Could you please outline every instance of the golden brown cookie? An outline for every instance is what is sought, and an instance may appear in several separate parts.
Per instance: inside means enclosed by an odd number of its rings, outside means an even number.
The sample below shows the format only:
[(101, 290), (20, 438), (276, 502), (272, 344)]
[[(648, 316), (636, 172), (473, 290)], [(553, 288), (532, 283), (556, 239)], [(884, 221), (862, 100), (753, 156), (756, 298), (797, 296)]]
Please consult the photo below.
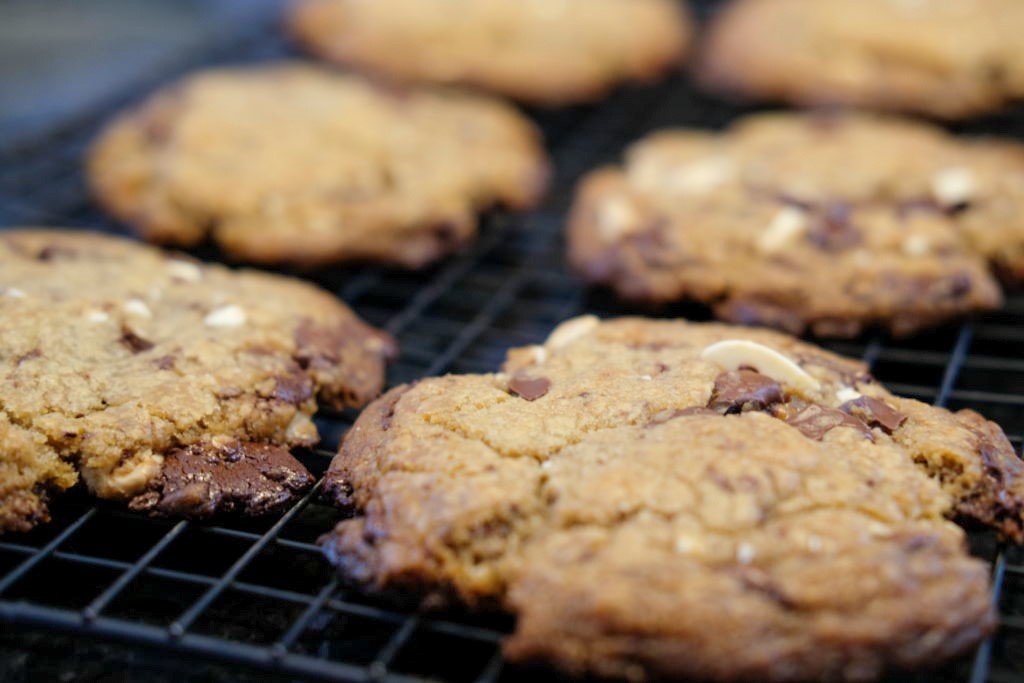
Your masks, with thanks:
[(403, 82), (422, 82), (473, 86), (530, 103), (554, 106), (598, 99), (619, 82), (648, 80), (681, 63), (691, 38), (691, 26), (683, 4), (669, 0), (299, 0), (289, 15), (289, 27), (298, 40), (320, 57)]
[(1024, 95), (1024, 5), (1014, 0), (733, 0), (709, 28), (698, 75), (711, 87), (753, 96), (807, 105), (840, 104), (887, 110), (912, 111), (953, 120), (994, 110)]
[(816, 115), (779, 113), (755, 115), (740, 120), (723, 133), (677, 129), (654, 134), (630, 148), (623, 167), (598, 169), (582, 181), (567, 230), (571, 265), (591, 282), (610, 285), (624, 298), (653, 302), (693, 299), (712, 306), (717, 316), (733, 322), (766, 324), (797, 333), (808, 329), (821, 336), (852, 336), (875, 324), (902, 335), (964, 313), (996, 308), (1001, 302), (1000, 290), (987, 271), (986, 261), (1008, 280), (1024, 279), (1024, 146), (1008, 141), (959, 139), (923, 123), (864, 115)]
[(163, 90), (113, 123), (100, 137), (89, 155), (88, 176), (100, 202), (147, 240), (190, 246), (210, 237), (235, 258), (263, 263), (321, 264), (353, 260), (370, 260), (418, 268), (468, 243), (477, 232), (477, 213), (496, 204), (522, 209), (536, 203), (546, 183), (546, 160), (533, 124), (505, 104), (485, 98), (449, 93), (387, 90), (357, 78), (294, 63), (256, 67), (208, 70)]
[(279, 509), (312, 484), (312, 478), (288, 449), (317, 443), (317, 430), (310, 418), (319, 403), (337, 406), (360, 405), (375, 397), (382, 389), (385, 360), (395, 353), (394, 341), (360, 321), (342, 302), (310, 285), (267, 274), (230, 271), (101, 234), (35, 230), (0, 231), (0, 438), (0, 532), (27, 529), (47, 518), (47, 496), (73, 486), (80, 476), (95, 496), (127, 502), (131, 508), (176, 516), (204, 517), (220, 511), (254, 515)]
[(770, 330), (634, 318), (601, 322), (589, 315), (560, 325), (543, 345), (511, 350), (500, 374), (436, 377), (394, 389), (365, 410), (344, 440), (325, 482), (338, 503), (357, 511), (320, 542), (343, 577), (375, 589), (420, 593), (477, 606), (499, 606), (517, 615), (516, 629), (504, 647), (509, 659), (546, 662), (573, 674), (597, 674), (639, 680), (655, 677), (738, 681), (871, 680), (887, 669), (930, 665), (970, 648), (994, 627), (986, 564), (967, 555), (964, 533), (947, 519), (954, 515), (977, 519), (1019, 542), (1024, 536), (1024, 467), (998, 427), (970, 411), (951, 412), (892, 395), (872, 378), (864, 365)]

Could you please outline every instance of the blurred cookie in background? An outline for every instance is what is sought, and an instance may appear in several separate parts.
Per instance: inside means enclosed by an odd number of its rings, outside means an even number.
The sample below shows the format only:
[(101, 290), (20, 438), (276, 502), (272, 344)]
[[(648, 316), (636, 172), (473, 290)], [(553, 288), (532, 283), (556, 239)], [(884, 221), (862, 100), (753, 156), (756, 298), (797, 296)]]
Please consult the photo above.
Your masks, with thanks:
[(324, 59), (399, 81), (468, 85), (533, 104), (555, 106), (598, 99), (620, 82), (649, 80), (681, 63), (690, 43), (692, 28), (683, 4), (667, 0), (301, 0), (294, 5), (288, 20), (290, 31), (309, 50)]
[(189, 246), (210, 238), (232, 257), (252, 262), (314, 265), (348, 261), (371, 261), (416, 268), (458, 249), (476, 236), (478, 212), (497, 205), (515, 209), (531, 207), (540, 197), (547, 182), (547, 163), (538, 132), (530, 121), (503, 102), (480, 96), (379, 87), (360, 78), (294, 62), (267, 66), (211, 69), (167, 87), (116, 120), (102, 134), (89, 154), (87, 174), (100, 203), (149, 241)]
[(763, 99), (806, 105), (838, 104), (877, 109), (914, 112), (947, 119), (958, 119), (996, 110), (1024, 95), (1024, 5), (1016, 0), (811, 0), (734, 0), (712, 23), (701, 54), (699, 75), (711, 87)]
[(795, 333), (810, 331), (819, 336), (853, 337), (869, 326), (881, 326), (900, 336), (966, 312), (997, 308), (1002, 298), (989, 266), (1011, 281), (1024, 274), (1024, 147), (1009, 141), (958, 139), (928, 124), (864, 114), (826, 116), (781, 113), (756, 115), (740, 120), (724, 133), (684, 130), (658, 132), (630, 148), (624, 167), (594, 170), (581, 184), (568, 228), (569, 256), (573, 267), (591, 282), (610, 285), (624, 298), (653, 303), (690, 299), (711, 305), (718, 317), (734, 322), (769, 325)]

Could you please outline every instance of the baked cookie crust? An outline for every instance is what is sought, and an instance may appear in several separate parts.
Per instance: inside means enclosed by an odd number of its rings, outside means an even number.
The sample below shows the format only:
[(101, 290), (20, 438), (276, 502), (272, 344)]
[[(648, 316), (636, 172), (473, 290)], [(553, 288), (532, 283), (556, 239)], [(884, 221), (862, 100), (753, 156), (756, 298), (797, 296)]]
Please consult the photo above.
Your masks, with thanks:
[(619, 82), (651, 80), (682, 62), (692, 37), (692, 26), (683, 4), (670, 0), (377, 0), (303, 0), (293, 5), (288, 20), (289, 30), (302, 45), (321, 58), (401, 82), (471, 86), (537, 105), (556, 106), (599, 99)]
[(872, 680), (888, 669), (926, 666), (966, 650), (994, 628), (986, 564), (967, 555), (964, 534), (948, 517), (973, 518), (1018, 541), (1024, 538), (1024, 467), (997, 426), (970, 411), (953, 412), (889, 394), (862, 365), (771, 330), (633, 318), (604, 321), (588, 316), (564, 322), (543, 345), (511, 350), (500, 374), (437, 377), (393, 389), (366, 409), (346, 437), (325, 481), (337, 503), (357, 512), (320, 540), (328, 558), (345, 578), (374, 590), (406, 592), (511, 611), (518, 623), (504, 650), (513, 661), (544, 661), (572, 674), (735, 681)]
[(1024, 97), (1024, 6), (1014, 0), (829, 0), (737, 0), (728, 4), (708, 29), (697, 73), (709, 87), (761, 98), (804, 105), (846, 105), (883, 110), (914, 112), (946, 119), (958, 119), (1000, 109), (1009, 102)]
[(48, 518), (47, 497), (83, 480), (93, 494), (157, 514), (202, 518), (222, 511), (253, 515), (279, 510), (314, 482), (288, 449), (315, 444), (319, 438), (311, 417), (318, 405), (360, 406), (378, 395), (383, 386), (385, 361), (397, 352), (393, 339), (361, 322), (342, 302), (310, 285), (268, 274), (232, 271), (108, 236), (83, 232), (29, 229), (0, 232), (0, 432), (0, 531), (23, 531)]

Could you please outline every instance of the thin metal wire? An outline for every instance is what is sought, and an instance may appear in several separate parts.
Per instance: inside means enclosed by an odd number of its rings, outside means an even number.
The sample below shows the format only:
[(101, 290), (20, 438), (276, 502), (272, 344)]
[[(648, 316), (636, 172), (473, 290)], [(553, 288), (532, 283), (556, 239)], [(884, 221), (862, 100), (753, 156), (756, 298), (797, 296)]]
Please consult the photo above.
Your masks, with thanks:
[(312, 498), (318, 494), (323, 482), (322, 478), (307, 494), (290, 509), (226, 571), (218, 581), (208, 589), (206, 593), (168, 626), (168, 630), (171, 635), (177, 637), (184, 635), (188, 628), (202, 612), (208, 606), (232, 583), (238, 575), (259, 553), (268, 544), (272, 541), (285, 525), (307, 505)]
[(7, 591), (10, 587), (22, 578), (37, 565), (48, 557), (62, 544), (90, 520), (95, 514), (95, 507), (86, 512), (45, 546), (0, 580), (0, 595)]
[(188, 522), (182, 521), (177, 524), (145, 553), (140, 559), (120, 576), (114, 583), (83, 610), (83, 616), (88, 621), (95, 619), (110, 602), (133, 580), (168, 546), (187, 528)]

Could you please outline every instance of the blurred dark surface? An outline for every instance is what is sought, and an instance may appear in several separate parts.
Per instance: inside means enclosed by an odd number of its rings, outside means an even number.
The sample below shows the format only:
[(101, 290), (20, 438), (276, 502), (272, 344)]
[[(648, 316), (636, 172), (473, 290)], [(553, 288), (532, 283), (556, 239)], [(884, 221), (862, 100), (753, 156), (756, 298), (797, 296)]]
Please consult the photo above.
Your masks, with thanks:
[(49, 128), (75, 112), (92, 107), (166, 62), (218, 40), (227, 40), (258, 22), (272, 21), (282, 5), (281, 0), (0, 0), (0, 146)]

